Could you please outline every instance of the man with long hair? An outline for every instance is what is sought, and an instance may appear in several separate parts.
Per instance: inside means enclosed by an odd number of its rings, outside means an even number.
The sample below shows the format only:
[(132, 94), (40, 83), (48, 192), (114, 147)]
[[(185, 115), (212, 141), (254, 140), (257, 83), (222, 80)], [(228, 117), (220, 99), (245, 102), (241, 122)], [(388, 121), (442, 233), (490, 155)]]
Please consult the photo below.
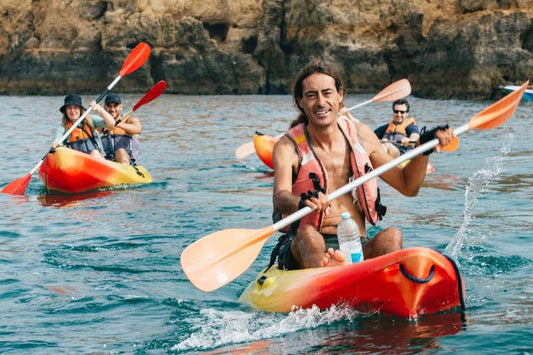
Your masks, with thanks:
[[(380, 141), (368, 126), (348, 117), (343, 107), (345, 88), (340, 74), (328, 64), (317, 59), (313, 59), (298, 72), (294, 87), (294, 101), (300, 112), (298, 118), (291, 123), (291, 128), (276, 144), (273, 151), (274, 179), (273, 202), (275, 220), (308, 206), (315, 211), (294, 223), (281, 237), (274, 251), (278, 258), (278, 265), (285, 269), (296, 269), (339, 265), (345, 262), (344, 257), (338, 249), (337, 228), (343, 212), (348, 212), (357, 223), (363, 244), (364, 258), (368, 259), (402, 249), (402, 232), (394, 227), (389, 227), (368, 239), (365, 220), (374, 224), (383, 217), (386, 208), (380, 204), (376, 178), (358, 187), (350, 194), (346, 194), (332, 201), (328, 201), (327, 194), (345, 185), (353, 178), (357, 178), (393, 159), (381, 147)], [(406, 167), (397, 166), (380, 175), (382, 179), (405, 196), (416, 196), (425, 178), (428, 155), (414, 157)], [(433, 150), (439, 152), (454, 136), (453, 130), (446, 127), (438, 127), (420, 138), (416, 146), (437, 137), (441, 143)]]

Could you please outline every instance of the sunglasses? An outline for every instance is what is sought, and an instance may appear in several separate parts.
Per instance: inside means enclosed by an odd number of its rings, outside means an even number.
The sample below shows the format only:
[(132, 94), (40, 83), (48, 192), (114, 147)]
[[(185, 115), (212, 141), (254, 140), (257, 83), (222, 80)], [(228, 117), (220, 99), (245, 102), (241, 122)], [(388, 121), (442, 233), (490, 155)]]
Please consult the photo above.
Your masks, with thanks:
[(397, 113), (404, 114), (408, 112), (406, 111), (398, 110), (394, 110), (392, 111), (396, 114), (399, 114)]

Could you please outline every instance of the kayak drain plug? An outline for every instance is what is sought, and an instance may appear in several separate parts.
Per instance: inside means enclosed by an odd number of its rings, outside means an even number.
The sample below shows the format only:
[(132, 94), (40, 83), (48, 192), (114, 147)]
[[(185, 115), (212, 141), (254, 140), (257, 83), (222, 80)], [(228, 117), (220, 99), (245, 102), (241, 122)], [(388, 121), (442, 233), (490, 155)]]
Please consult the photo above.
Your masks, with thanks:
[(263, 285), (265, 281), (268, 277), (264, 275), (260, 277), (257, 281), (257, 282), (259, 285)]

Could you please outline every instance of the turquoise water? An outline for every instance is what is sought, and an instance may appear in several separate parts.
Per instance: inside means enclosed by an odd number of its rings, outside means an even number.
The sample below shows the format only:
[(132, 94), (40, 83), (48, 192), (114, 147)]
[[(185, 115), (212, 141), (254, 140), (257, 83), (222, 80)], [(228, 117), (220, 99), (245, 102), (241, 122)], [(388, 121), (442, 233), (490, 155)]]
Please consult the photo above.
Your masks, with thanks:
[[(422, 246), (434, 248), (455, 258), (465, 279), (467, 308), (463, 317), (460, 313), (430, 315), (411, 320), (360, 314), (341, 308), (319, 311), (314, 309), (284, 314), (259, 313), (238, 302), (240, 293), (266, 263), (277, 237), (270, 238), (254, 264), (241, 277), (214, 292), (204, 293), (191, 286), (180, 268), (180, 252), (188, 245), (211, 232), (231, 228), (255, 229), (270, 225), (272, 175), (254, 155), (243, 161), (234, 159), (234, 148), (249, 140), (256, 129), (274, 135), (281, 133), (296, 114), (288, 96), (163, 96), (136, 111), (143, 124), (141, 163), (153, 174), (154, 184), (76, 196), (47, 196), (35, 173), (25, 196), (0, 195), (3, 207), (0, 213), (0, 307), (3, 311), (0, 327), (0, 352), (5, 353), (254, 353), (258, 354), (335, 353), (499, 353), (524, 354), (533, 353), (533, 252), (533, 188), (532, 103), (522, 103), (513, 117), (503, 126), (487, 131), (471, 131), (461, 135), (458, 151), (431, 155), (435, 169), (416, 198), (404, 198), (382, 183), (383, 199), (390, 210), (382, 226), (395, 225), (404, 231), (405, 247)], [(46, 152), (56, 126), (63, 97), (0, 97), (0, 144), (3, 148), (0, 187), (28, 173)], [(437, 101), (410, 98), (413, 115), (422, 126), (446, 122), (456, 128), (493, 102)], [(354, 114), (373, 128), (390, 118), (390, 103), (374, 103), (364, 106)], [(348, 96), (347, 107), (371, 99), (371, 95)], [(142, 95), (124, 95), (125, 109), (129, 110)]]

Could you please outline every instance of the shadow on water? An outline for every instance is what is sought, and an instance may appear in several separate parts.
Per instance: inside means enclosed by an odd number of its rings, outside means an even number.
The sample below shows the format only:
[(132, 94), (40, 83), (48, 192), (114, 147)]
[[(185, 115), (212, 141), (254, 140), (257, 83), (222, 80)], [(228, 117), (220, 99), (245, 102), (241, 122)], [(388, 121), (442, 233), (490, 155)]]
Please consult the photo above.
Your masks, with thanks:
[(43, 207), (54, 207), (58, 208), (65, 207), (72, 207), (77, 205), (81, 201), (92, 199), (97, 199), (109, 196), (114, 192), (106, 190), (107, 191), (97, 191), (85, 193), (75, 194), (49, 194), (45, 193), (38, 196), (37, 199)]

